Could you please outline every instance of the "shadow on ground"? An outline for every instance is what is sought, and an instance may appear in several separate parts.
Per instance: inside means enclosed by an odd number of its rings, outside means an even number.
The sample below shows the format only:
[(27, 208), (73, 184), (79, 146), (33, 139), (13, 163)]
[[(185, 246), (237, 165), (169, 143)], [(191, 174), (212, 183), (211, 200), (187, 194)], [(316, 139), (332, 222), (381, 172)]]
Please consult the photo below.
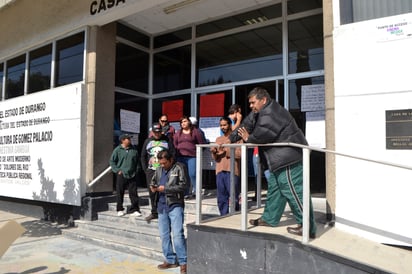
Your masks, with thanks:
[(34, 221), (30, 221), (22, 222), (21, 224), (26, 230), (26, 231), (23, 235), (23, 236), (30, 237), (36, 237), (53, 236), (60, 235), (62, 234), (61, 229), (63, 228), (58, 227), (57, 224), (53, 224), (53, 223), (41, 220), (32, 220)]
[[(25, 274), (42, 273), (46, 273), (42, 271), (46, 271), (48, 267), (46, 266), (39, 266), (41, 267), (37, 267), (26, 270), (22, 272), (8, 272), (3, 274)], [(59, 271), (55, 272), (49, 272), (46, 274), (63, 274), (68, 273), (71, 271), (62, 267), (61, 267)]]

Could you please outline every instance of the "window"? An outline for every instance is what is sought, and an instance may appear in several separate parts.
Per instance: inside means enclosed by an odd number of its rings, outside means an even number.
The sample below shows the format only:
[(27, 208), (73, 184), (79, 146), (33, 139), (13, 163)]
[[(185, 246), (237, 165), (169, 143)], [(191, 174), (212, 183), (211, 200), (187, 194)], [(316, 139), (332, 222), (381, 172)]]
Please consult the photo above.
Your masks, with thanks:
[(154, 54), (154, 79), (153, 92), (158, 93), (175, 90), (186, 89), (190, 88), (191, 70), (191, 47), (189, 46), (182, 47)]
[(281, 4), (277, 4), (252, 11), (232, 16), (218, 20), (202, 24), (196, 27), (196, 34), (198, 37), (219, 32), (247, 25), (257, 24), (268, 20), (281, 17), (282, 13)]
[(117, 34), (118, 36), (135, 43), (145, 47), (148, 48), (150, 47), (150, 39), (148, 36), (141, 33), (120, 23), (117, 23)]
[(118, 87), (134, 90), (142, 92), (148, 92), (148, 83), (149, 61), (149, 54), (142, 51), (126, 45), (125, 44), (117, 43), (116, 50), (116, 62), (115, 85)]
[[(167, 114), (169, 122), (174, 126), (176, 130), (180, 128), (180, 124), (179, 121), (181, 117), (185, 115), (190, 117), (191, 109), (191, 94), (183, 94), (178, 96), (172, 96), (163, 98), (155, 99), (153, 101), (153, 113), (152, 117), (154, 122), (157, 122), (162, 114)], [(176, 100), (183, 100), (183, 109), (174, 109), (174, 113), (168, 112), (165, 106), (169, 102), (173, 101)]]
[(261, 28), (203, 42), (197, 44), (196, 58), (197, 70), (197, 86), (205, 86), (266, 77), (282, 74), (282, 33), (281, 24), (277, 24), (272, 26)]
[[(216, 117), (227, 116), (229, 107), (232, 105), (232, 91), (231, 89), (229, 90), (222, 90), (211, 93), (211, 92), (200, 94), (197, 95), (197, 104), (198, 114), (199, 118), (202, 118), (202, 112), (205, 113), (219, 113), (223, 108), (223, 112), (222, 115), (207, 115), (203, 117)], [(213, 102), (213, 108), (207, 109), (208, 104), (207, 103), (210, 99), (205, 101), (203, 101), (202, 97), (206, 99), (208, 95), (212, 95), (215, 94), (220, 94), (224, 98), (223, 102), (223, 106), (219, 104), (220, 105), (216, 105), (216, 102)], [(202, 106), (206, 108), (202, 110)], [(216, 141), (214, 140), (210, 140), (211, 142)], [(206, 101), (206, 105), (205, 104)]]
[(305, 1), (299, 0), (289, 0), (287, 3), (287, 8), (288, 14), (292, 14), (306, 11), (319, 8), (322, 8), (322, 0), (303, 0)]
[[(236, 103), (241, 106), (242, 112), (243, 117), (246, 117), (251, 111), (249, 104), (248, 98), (249, 92), (253, 90), (254, 88), (259, 87), (266, 89), (272, 98), (275, 99), (277, 98), (277, 90), (279, 91), (279, 95), (283, 95), (283, 89), (284, 89), (283, 80), (277, 80), (279, 81), (260, 82), (251, 84), (243, 85), (236, 86)], [(283, 106), (284, 104), (284, 100), (283, 96), (277, 101)]]
[(378, 0), (380, 1), (372, 0), (340, 0), (340, 16), (341, 24), (345, 24), (357, 22), (379, 18), (391, 16), (408, 13), (412, 12), (412, 0)]
[(306, 78), (291, 80), (289, 82), (289, 110), (293, 117), (294, 117), (297, 124), (303, 131), (305, 133), (306, 116), (305, 112), (301, 112), (302, 87), (306, 85), (313, 85), (324, 84), (324, 76), (318, 77)]
[(16, 97), (24, 95), (25, 68), (25, 59), (26, 61), (25, 55), (22, 55), (13, 59), (12, 59), (7, 62), (6, 83), (6, 94), (5, 98), (7, 99)]
[(121, 131), (121, 124), (120, 113), (122, 109), (125, 110), (140, 113), (140, 133), (129, 132), (132, 136), (132, 141), (134, 145), (141, 145), (144, 141), (148, 134), (148, 130), (146, 121), (148, 120), (148, 100), (144, 98), (134, 96), (117, 92), (115, 92), (115, 102), (114, 125), (114, 135), (113, 144), (118, 145), (119, 143), (119, 136), (126, 132)]
[(184, 41), (191, 39), (191, 28), (187, 28), (180, 30), (155, 37), (154, 40), (154, 48), (157, 48), (176, 43)]
[(323, 29), (323, 20), (322, 15), (314, 15), (316, 16), (306, 17), (302, 19), (290, 21), (288, 24), (289, 32), (289, 73), (294, 73), (310, 71), (323, 69), (324, 67)]
[(56, 47), (56, 62), (55, 85), (60, 86), (76, 82), (82, 81), (83, 79), (84, 50), (84, 32), (82, 32), (77, 34), (58, 41), (57, 40)]
[(48, 89), (50, 89), (51, 73), (52, 50), (52, 46), (51, 44), (30, 52), (29, 55), (29, 74), (28, 93), (30, 93)]
[(291, 80), (289, 82), (289, 108), (291, 111), (294, 110), (300, 112), (301, 106), (301, 93), (302, 86), (307, 85), (313, 85), (324, 84), (324, 78), (325, 77), (322, 76), (318, 77), (306, 78)]

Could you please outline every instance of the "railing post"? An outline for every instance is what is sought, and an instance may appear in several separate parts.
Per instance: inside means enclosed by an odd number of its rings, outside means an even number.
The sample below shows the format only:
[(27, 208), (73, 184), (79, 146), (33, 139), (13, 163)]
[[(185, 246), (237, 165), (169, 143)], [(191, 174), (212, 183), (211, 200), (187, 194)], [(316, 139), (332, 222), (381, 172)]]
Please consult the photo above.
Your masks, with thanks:
[(203, 148), (200, 146), (196, 146), (196, 197), (196, 210), (195, 223), (196, 225), (200, 225), (202, 217), (201, 207), (202, 191), (202, 168), (203, 164), (202, 151)]
[(302, 231), (303, 229), (302, 236), (302, 244), (307, 244), (309, 241), (309, 234), (310, 224), (309, 220), (310, 210), (310, 149), (306, 148), (302, 148), (303, 154), (303, 209), (302, 224), (303, 226)]
[(236, 162), (235, 155), (235, 149), (234, 147), (230, 147), (230, 171), (231, 169), (230, 176), (230, 196), (229, 213), (231, 214), (235, 212), (235, 208), (236, 200), (238, 197), (235, 197), (235, 160)]
[(257, 175), (256, 198), (256, 207), (259, 208), (261, 207), (261, 191), (262, 173), (260, 160), (260, 156), (258, 155), (256, 156), (252, 156), (258, 158), (256, 159), (257, 165)]
[(245, 145), (241, 145), (241, 230), (246, 232), (247, 228), (247, 210), (248, 202), (247, 198), (248, 186), (248, 181), (247, 160), (247, 146)]

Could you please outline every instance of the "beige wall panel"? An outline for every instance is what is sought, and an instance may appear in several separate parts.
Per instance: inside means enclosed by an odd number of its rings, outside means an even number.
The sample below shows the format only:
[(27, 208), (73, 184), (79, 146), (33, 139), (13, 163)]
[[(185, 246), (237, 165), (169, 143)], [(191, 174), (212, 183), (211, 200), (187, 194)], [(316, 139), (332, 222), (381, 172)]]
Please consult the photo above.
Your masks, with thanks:
[[(93, 151), (90, 151), (89, 159), (94, 166), (88, 168), (89, 172), (89, 178), (92, 179), (98, 175), (109, 166), (108, 162), (113, 149), (113, 128), (114, 106), (115, 70), (116, 42), (116, 25), (114, 23), (101, 27), (94, 27), (91, 31), (95, 40), (90, 46), (89, 58), (95, 59), (95, 66), (91, 64), (88, 70), (88, 80), (87, 84), (89, 92), (94, 96), (89, 96), (89, 105), (90, 107), (88, 115), (95, 124), (88, 124), (88, 133), (93, 132)], [(93, 192), (112, 191), (112, 176), (110, 174), (94, 186)], [(94, 109), (93, 113), (90, 112)]]
[[(325, 76), (325, 98), (326, 114), (325, 112), (326, 120), (326, 145), (328, 150), (335, 150), (335, 103), (334, 80), (334, 75), (333, 34), (333, 5), (331, 1), (323, 0), (323, 7), (324, 31), (324, 50), (325, 54), (324, 58)], [(331, 154), (326, 154), (326, 189), (327, 211), (327, 215), (328, 219), (334, 219), (336, 204), (336, 178), (335, 155)]]
[(0, 31), (1, 35), (0, 44), (0, 60), (10, 57), (23, 51), (40, 45), (78, 29), (88, 26), (96, 25), (101, 26), (120, 19), (130, 15), (170, 1), (171, 0), (116, 0), (117, 5), (106, 9), (92, 15), (90, 11), (93, 0), (18, 0), (0, 9)]
[(54, 38), (62, 35), (75, 29), (80, 27), (79, 23), (87, 15), (88, 9), (88, 1), (64, 1), (42, 0), (37, 1), (25, 0), (17, 0), (12, 5), (0, 10), (1, 25), (0, 23), (0, 31), (2, 38), (0, 41), (0, 56), (3, 58), (23, 51), (34, 46), (44, 44)]

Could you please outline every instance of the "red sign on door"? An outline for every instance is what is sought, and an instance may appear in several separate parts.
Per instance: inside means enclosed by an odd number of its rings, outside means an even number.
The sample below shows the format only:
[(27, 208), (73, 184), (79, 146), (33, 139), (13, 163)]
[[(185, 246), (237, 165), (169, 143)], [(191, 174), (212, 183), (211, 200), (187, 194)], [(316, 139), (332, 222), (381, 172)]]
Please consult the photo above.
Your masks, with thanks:
[(176, 100), (166, 101), (162, 103), (162, 114), (167, 114), (168, 116), (169, 121), (179, 121), (180, 119), (183, 115), (183, 103), (184, 103), (183, 99), (178, 99), (180, 100)]
[(200, 98), (200, 117), (219, 117), (224, 116), (224, 104), (225, 94), (223, 93), (216, 93), (218, 94), (213, 94), (201, 95)]

